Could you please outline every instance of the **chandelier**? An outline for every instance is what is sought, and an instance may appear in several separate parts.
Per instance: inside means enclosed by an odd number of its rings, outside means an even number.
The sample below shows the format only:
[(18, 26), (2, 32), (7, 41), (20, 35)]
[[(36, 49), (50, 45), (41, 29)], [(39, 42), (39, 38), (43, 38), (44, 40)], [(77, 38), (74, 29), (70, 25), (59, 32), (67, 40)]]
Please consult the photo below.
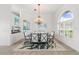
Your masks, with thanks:
[[(40, 15), (40, 4), (38, 4), (38, 15), (35, 21), (35, 23), (40, 24), (44, 23), (43, 22), (43, 20), (41, 16)], [(35, 10), (36, 12), (36, 9)]]

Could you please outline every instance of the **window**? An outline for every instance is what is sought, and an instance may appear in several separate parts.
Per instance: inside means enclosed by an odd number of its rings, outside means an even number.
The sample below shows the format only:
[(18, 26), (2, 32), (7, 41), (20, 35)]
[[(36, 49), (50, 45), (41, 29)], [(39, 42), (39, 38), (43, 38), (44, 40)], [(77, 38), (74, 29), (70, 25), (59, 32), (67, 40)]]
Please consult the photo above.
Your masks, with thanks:
[(38, 25), (38, 31), (40, 32), (44, 31), (42, 32), (46, 31), (47, 27), (47, 24), (46, 23), (44, 24), (45, 23)]
[(20, 18), (19, 16), (15, 16), (14, 21), (14, 25), (18, 27), (19, 26), (19, 22)]
[(65, 37), (72, 38), (73, 36), (72, 23), (73, 17), (73, 13), (71, 11), (67, 11), (63, 13), (60, 18), (58, 22), (58, 27), (59, 33), (65, 36)]
[(30, 30), (30, 23), (28, 21), (24, 20), (23, 21), (23, 32), (25, 32), (29, 30)]

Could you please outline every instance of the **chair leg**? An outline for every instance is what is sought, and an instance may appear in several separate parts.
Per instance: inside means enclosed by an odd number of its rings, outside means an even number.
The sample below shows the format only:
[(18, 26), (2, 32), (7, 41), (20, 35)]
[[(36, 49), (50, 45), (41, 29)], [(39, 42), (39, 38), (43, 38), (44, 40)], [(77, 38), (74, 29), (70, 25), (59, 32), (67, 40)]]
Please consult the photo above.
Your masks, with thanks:
[(48, 48), (48, 42), (47, 44), (47, 50)]
[(54, 43), (54, 47), (56, 48), (56, 43)]

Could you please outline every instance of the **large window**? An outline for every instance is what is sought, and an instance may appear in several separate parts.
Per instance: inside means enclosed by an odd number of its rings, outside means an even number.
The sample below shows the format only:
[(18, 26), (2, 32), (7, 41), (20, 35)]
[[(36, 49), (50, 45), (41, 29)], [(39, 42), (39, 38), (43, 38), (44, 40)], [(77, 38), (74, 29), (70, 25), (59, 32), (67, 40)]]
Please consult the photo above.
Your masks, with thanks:
[(71, 11), (67, 11), (63, 13), (60, 18), (58, 22), (58, 28), (60, 35), (64, 35), (65, 37), (72, 38), (73, 36), (72, 23), (73, 17), (73, 13)]

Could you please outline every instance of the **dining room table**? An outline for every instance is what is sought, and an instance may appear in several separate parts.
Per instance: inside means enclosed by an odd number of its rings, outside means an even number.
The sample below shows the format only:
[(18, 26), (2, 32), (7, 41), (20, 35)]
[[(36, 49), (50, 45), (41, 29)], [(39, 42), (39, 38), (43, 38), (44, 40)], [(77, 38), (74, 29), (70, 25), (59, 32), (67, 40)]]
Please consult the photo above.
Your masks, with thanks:
[[(54, 35), (54, 32), (31, 32), (27, 35), (27, 31), (26, 34), (24, 32), (25, 42), (27, 40), (27, 37), (28, 37), (29, 43), (30, 44), (30, 49), (48, 49), (50, 46), (49, 45), (50, 42), (49, 41), (50, 41), (50, 39), (52, 39)], [(28, 37), (29, 36), (29, 37)]]

